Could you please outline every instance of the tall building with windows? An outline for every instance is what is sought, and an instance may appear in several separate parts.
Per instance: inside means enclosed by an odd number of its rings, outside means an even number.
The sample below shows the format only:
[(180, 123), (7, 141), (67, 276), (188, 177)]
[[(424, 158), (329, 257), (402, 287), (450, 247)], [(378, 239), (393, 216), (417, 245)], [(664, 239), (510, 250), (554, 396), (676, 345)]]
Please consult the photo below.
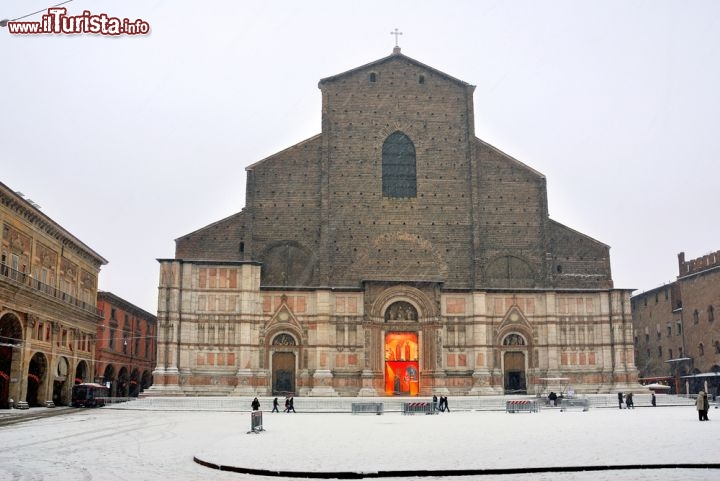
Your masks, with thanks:
[(174, 259), (160, 259), (158, 323), (158, 364), (151, 393), (187, 395), (233, 395), (294, 393), (317, 396), (348, 395), (487, 394), (541, 392), (550, 379), (567, 378), (577, 392), (604, 392), (636, 386), (629, 290), (613, 288), (608, 246), (549, 218), (545, 176), (474, 136), (473, 86), (405, 55), (397, 47), (390, 56), (321, 80), (322, 132), (247, 167), (246, 205), (240, 212), (177, 239)]
[(96, 306), (98, 274), (101, 266), (107, 263), (105, 259), (43, 213), (38, 206), (0, 182), (0, 221), (2, 228), (0, 253), (0, 408), (36, 406), (58, 404), (69, 405), (73, 383), (93, 380), (96, 329), (101, 317)]
[(636, 363), (641, 378), (650, 380), (665, 379), (673, 392), (694, 393), (707, 387), (713, 395), (720, 394), (720, 327), (716, 318), (720, 303), (720, 251), (687, 261), (684, 253), (678, 254), (678, 275), (675, 281), (632, 297), (631, 301), (633, 317)]
[(95, 379), (104, 384), (109, 383), (111, 396), (124, 397), (136, 397), (152, 385), (152, 372), (155, 367), (157, 317), (110, 292), (98, 291), (98, 307), (104, 318), (98, 326), (96, 348), (96, 364)]

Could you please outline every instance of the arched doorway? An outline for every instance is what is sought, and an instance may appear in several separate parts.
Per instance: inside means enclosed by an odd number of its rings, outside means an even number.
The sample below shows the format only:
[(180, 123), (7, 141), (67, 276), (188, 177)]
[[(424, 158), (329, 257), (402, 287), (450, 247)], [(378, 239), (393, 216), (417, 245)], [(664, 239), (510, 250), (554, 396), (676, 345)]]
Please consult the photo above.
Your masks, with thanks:
[(272, 355), (272, 395), (284, 395), (296, 392), (296, 355), (297, 343), (294, 337), (287, 333), (280, 333), (273, 338), (271, 345), (273, 350)]
[(45, 379), (48, 373), (48, 364), (47, 359), (44, 354), (38, 352), (33, 355), (30, 362), (27, 378), (27, 390), (26, 401), (30, 407), (37, 407), (42, 405), (47, 396), (45, 385)]
[(419, 393), (419, 361), (418, 336), (417, 332), (387, 332), (385, 336), (385, 395), (409, 395), (414, 396)]
[(504, 390), (505, 394), (527, 394), (526, 365), (527, 344), (525, 339), (520, 333), (509, 333), (504, 337), (502, 342), (503, 356)]
[(5, 409), (10, 408), (10, 384), (12, 378), (17, 379), (21, 376), (20, 369), (20, 355), (19, 348), (22, 342), (22, 327), (20, 321), (14, 314), (9, 313), (4, 315), (0, 319), (0, 409)]

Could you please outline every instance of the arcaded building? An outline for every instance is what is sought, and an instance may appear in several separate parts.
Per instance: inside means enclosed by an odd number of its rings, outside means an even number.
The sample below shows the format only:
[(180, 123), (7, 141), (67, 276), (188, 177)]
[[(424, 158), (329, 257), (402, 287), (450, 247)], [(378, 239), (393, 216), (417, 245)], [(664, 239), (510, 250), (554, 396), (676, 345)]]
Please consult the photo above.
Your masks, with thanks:
[(152, 372), (155, 368), (157, 317), (111, 292), (98, 291), (97, 304), (103, 318), (97, 329), (95, 365), (95, 379), (99, 382), (110, 385), (110, 395), (120, 397), (136, 397), (152, 385)]
[(268, 395), (288, 392), (314, 396), (345, 396), (534, 393), (543, 389), (547, 378), (568, 378), (575, 392), (607, 392), (636, 386), (629, 290), (613, 288), (608, 246), (549, 218), (545, 176), (475, 136), (473, 86), (405, 55), (397, 48), (387, 57), (321, 80), (322, 132), (247, 167), (246, 202), (241, 212), (176, 239), (175, 258), (159, 260), (158, 363), (150, 393), (188, 395)]
[(102, 318), (96, 306), (98, 274), (101, 266), (107, 263), (104, 258), (42, 212), (39, 206), (0, 182), (0, 221), (2, 228), (0, 253), (0, 408), (70, 404), (72, 386), (76, 383), (92, 381), (95, 369), (94, 356), (97, 325)]

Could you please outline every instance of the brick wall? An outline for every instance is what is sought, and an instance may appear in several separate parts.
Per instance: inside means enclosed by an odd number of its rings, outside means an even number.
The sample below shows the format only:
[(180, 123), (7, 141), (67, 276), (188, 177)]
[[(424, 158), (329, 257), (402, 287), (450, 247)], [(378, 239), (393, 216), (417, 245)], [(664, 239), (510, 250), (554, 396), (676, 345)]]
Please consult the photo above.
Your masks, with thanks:
[[(474, 136), (472, 86), (402, 55), (394, 55), (322, 81), (322, 133), (248, 167), (246, 210), (177, 240), (176, 257), (194, 259), (262, 260), (264, 285), (309, 286), (313, 285), (358, 286), (361, 280), (400, 281), (442, 281), (447, 288), (505, 287), (611, 287), (608, 247), (548, 219), (545, 177)], [(408, 136), (415, 148), (417, 195), (408, 199), (382, 196), (382, 148), (387, 137), (398, 131)]]

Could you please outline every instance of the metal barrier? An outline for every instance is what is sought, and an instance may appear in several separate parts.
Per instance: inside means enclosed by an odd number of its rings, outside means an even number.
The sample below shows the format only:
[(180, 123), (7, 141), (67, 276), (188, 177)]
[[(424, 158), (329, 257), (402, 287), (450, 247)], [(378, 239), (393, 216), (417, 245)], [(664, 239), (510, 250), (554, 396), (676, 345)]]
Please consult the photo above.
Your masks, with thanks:
[(507, 400), (506, 403), (506, 409), (505, 409), (507, 413), (526, 412), (538, 412), (538, 406), (537, 401), (531, 400)]
[(384, 411), (384, 407), (383, 403), (379, 402), (355, 402), (351, 404), (351, 410), (352, 414), (369, 413), (373, 413), (378, 415), (382, 415)]
[(262, 411), (251, 411), (251, 430), (247, 434), (254, 433), (258, 433), (265, 430), (263, 428), (262, 415)]
[(427, 414), (437, 414), (438, 412), (432, 402), (413, 402), (409, 403), (405, 402), (407, 403), (403, 403), (402, 415), (412, 415), (416, 413)]
[(563, 412), (569, 410), (582, 410), (583, 412), (588, 411), (590, 407), (590, 403), (588, 399), (584, 398), (564, 398), (561, 400), (560, 411)]

